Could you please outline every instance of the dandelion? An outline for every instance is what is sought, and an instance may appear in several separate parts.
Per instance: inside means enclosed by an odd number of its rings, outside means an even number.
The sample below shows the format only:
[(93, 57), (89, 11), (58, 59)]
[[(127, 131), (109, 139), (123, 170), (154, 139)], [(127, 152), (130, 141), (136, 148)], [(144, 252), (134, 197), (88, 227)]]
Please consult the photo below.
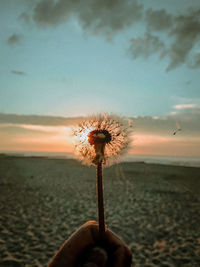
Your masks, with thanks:
[(89, 117), (82, 121), (78, 126), (73, 129), (73, 139), (75, 147), (75, 153), (82, 162), (87, 165), (95, 165), (101, 161), (104, 166), (109, 166), (118, 161), (120, 158), (127, 150), (130, 146), (131, 139), (130, 138), (132, 131), (132, 122), (127, 119), (121, 118), (115, 115), (100, 114), (98, 115)]
[(77, 154), (79, 159), (85, 164), (90, 165), (95, 165), (97, 170), (97, 182), (98, 204), (99, 230), (100, 238), (103, 238), (105, 231), (104, 204), (103, 197), (102, 168), (102, 166), (108, 166), (117, 161), (124, 152), (129, 148), (131, 139), (130, 138), (132, 132), (132, 128), (131, 121), (126, 119), (121, 118), (115, 115), (100, 114), (95, 116), (87, 118), (76, 127), (73, 130), (73, 134), (76, 154)]

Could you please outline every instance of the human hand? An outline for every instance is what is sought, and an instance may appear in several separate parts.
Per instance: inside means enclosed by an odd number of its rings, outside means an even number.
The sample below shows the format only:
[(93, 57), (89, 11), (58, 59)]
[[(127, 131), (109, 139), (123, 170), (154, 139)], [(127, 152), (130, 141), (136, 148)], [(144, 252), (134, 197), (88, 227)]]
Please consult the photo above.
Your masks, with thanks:
[(63, 245), (49, 264), (48, 267), (107, 267), (105, 266), (114, 267), (131, 267), (132, 253), (126, 245), (118, 236), (108, 229), (106, 229), (105, 235), (103, 240), (99, 240), (99, 230), (98, 223), (93, 221), (89, 221), (83, 225), (74, 233), (70, 237)]

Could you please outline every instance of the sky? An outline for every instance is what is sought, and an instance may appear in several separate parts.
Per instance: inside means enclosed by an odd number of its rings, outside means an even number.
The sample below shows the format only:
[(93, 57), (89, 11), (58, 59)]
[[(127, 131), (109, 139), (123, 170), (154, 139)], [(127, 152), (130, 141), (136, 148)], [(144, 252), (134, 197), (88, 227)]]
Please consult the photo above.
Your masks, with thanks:
[[(65, 0), (40, 0), (36, 1), (26, 0), (0, 0), (0, 104), (0, 150), (31, 150), (72, 151), (70, 139), (65, 139), (69, 134), (65, 126), (72, 122), (69, 118), (73, 118), (73, 124), (78, 117), (101, 112), (115, 113), (122, 116), (133, 118), (135, 127), (133, 153), (144, 154), (165, 154), (172, 155), (200, 156), (200, 128), (200, 92), (199, 85), (200, 63), (200, 5), (199, 0), (170, 0), (166, 1), (154, 0), (129, 1), (125, 0), (87, 0), (83, 1)], [(172, 133), (176, 130), (177, 121), (182, 129), (174, 137)], [(38, 121), (32, 121), (34, 114), (38, 116)]]

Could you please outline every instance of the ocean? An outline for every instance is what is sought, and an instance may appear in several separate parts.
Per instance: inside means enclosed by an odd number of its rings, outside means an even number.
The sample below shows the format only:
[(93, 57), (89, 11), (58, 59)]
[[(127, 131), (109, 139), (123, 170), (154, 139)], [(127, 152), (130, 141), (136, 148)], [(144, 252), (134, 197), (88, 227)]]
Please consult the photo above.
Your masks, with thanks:
[[(179, 166), (196, 167), (200, 167), (200, 156), (178, 156), (172, 155), (174, 156), (164, 155), (158, 155), (130, 154), (126, 154), (128, 155), (122, 157), (120, 161), (131, 162), (143, 162), (148, 164), (149, 163), (167, 165)], [(46, 152), (26, 151), (0, 151), (0, 154), (12, 155), (13, 156), (35, 157), (42, 157), (68, 159), (75, 159), (76, 157), (73, 153), (61, 152)]]

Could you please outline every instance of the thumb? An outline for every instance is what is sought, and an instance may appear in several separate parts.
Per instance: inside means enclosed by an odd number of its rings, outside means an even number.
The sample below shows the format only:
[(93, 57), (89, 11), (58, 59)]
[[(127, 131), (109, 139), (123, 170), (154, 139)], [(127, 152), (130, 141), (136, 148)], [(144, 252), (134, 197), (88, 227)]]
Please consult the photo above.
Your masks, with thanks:
[(107, 253), (102, 247), (96, 246), (92, 248), (90, 248), (90, 249), (86, 254), (85, 252), (86, 257), (85, 255), (83, 259), (82, 258), (82, 263), (77, 267), (106, 267), (108, 258), (108, 254)]

